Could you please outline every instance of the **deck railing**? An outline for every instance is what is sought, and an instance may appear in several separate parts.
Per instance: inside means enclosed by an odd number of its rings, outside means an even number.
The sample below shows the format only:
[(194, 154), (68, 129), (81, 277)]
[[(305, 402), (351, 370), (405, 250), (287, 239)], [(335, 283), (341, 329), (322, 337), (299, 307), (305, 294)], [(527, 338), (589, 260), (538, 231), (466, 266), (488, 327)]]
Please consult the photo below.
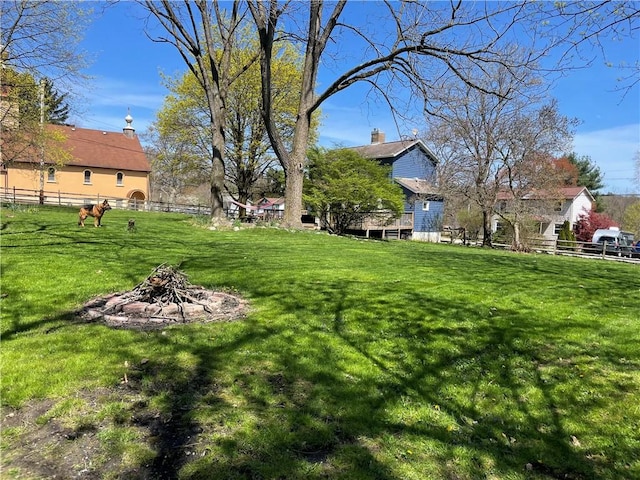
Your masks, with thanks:
[(352, 223), (351, 228), (355, 230), (380, 230), (401, 229), (413, 229), (413, 213), (403, 213), (399, 218), (388, 221), (383, 218), (376, 218), (375, 213), (372, 213), (373, 217), (368, 217), (359, 222)]

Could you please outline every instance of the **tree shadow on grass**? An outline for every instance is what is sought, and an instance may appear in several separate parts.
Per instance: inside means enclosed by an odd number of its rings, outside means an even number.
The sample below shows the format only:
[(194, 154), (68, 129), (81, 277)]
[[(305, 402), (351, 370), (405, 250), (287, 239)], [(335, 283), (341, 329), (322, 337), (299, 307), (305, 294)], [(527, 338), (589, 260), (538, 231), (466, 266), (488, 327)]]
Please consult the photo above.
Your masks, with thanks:
[[(402, 478), (404, 472), (430, 465), (433, 478), (484, 478), (489, 467), (495, 475), (506, 476), (529, 469), (544, 478), (595, 479), (614, 464), (596, 466), (573, 442), (565, 420), (579, 421), (580, 407), (570, 412), (572, 399), (559, 397), (560, 380), (555, 380), (544, 370), (559, 352), (548, 351), (543, 339), (553, 339), (559, 332), (542, 330), (534, 312), (502, 310), (480, 318), (476, 306), (440, 302), (434, 297), (417, 293), (407, 293), (403, 299), (421, 307), (407, 315), (407, 308), (395, 309), (388, 303), (389, 287), (380, 289), (378, 298), (370, 301), (365, 315), (351, 303), (362, 299), (351, 282), (316, 285), (328, 314), (325, 324), (304, 324), (304, 309), (295, 308), (295, 296), (282, 304), (282, 315), (292, 316), (288, 323), (252, 320), (242, 334), (211, 346), (187, 330), (170, 331), (169, 335), (185, 336), (175, 347), (173, 355), (149, 362), (140, 381), (141, 392), (151, 397), (162, 395), (164, 426), (156, 442), (158, 454), (148, 472), (161, 478)], [(360, 377), (348, 362), (351, 355), (373, 373)], [(179, 368), (178, 356), (187, 352), (195, 358), (195, 367)], [(616, 459), (633, 453), (623, 449), (615, 454)], [(431, 446), (426, 452), (418, 449), (425, 442)], [(402, 408), (412, 413), (403, 420)], [(578, 387), (568, 382), (569, 391)], [(577, 392), (564, 391), (570, 397)]]
[[(327, 400), (337, 398), (341, 400), (328, 415), (338, 421), (336, 428), (353, 438), (363, 436), (379, 438), (388, 435), (416, 435), (434, 439), (446, 453), (439, 459), (444, 467), (456, 456), (455, 449), (462, 447), (491, 458), (498, 471), (505, 475), (529, 467), (544, 475), (559, 478), (600, 478), (595, 463), (586, 459), (589, 453), (577, 448), (571, 431), (565, 430), (566, 420), (577, 424), (588, 409), (588, 404), (570, 411), (578, 389), (598, 388), (584, 379), (577, 384), (554, 379), (544, 372), (546, 367), (557, 362), (559, 352), (544, 343), (563, 335), (551, 326), (541, 329), (542, 320), (533, 312), (509, 310), (486, 312), (487, 318), (479, 318), (476, 306), (438, 302), (437, 298), (415, 293), (405, 295), (405, 302), (421, 307), (408, 319), (406, 308), (398, 308), (399, 317), (394, 318), (393, 307), (380, 299), (371, 301), (368, 306), (369, 314), (360, 319), (351, 318), (349, 297), (350, 285), (336, 284), (326, 290), (328, 298), (333, 296), (334, 333), (354, 352), (365, 357), (379, 373), (379, 380), (367, 385), (352, 382), (340, 362), (332, 363), (335, 352), (325, 348), (319, 338), (304, 345), (304, 355), (315, 360), (302, 362), (293, 347), (280, 352), (280, 364), (286, 367), (295, 362), (295, 369), (285, 368), (315, 385), (322, 385)], [(434, 406), (454, 420), (451, 430), (443, 425), (415, 422), (408, 424), (386, 419), (383, 412), (403, 397), (419, 404), (418, 410)], [(462, 476), (483, 476), (484, 464), (463, 468)], [(383, 351), (379, 348), (380, 342), (396, 341), (396, 349)], [(614, 459), (624, 459), (632, 451), (609, 452)], [(327, 415), (319, 410), (312, 415), (320, 418)], [(589, 329), (589, 325), (573, 325), (570, 327)], [(598, 468), (613, 468), (613, 459), (610, 464)], [(444, 470), (441, 475), (458, 475)], [(470, 320), (457, 322), (456, 317)], [(444, 316), (443, 321), (430, 323)]]
[[(184, 266), (201, 273), (214, 266), (227, 275), (227, 282), (240, 284), (263, 310), (239, 325), (186, 326), (143, 335), (132, 344), (122, 344), (114, 355), (121, 359), (134, 358), (126, 389), (149, 399), (149, 403), (132, 406), (130, 425), (147, 431), (156, 457), (122, 474), (119, 478), (358, 478), (395, 479), (413, 475), (419, 478), (486, 478), (488, 469), (497, 477), (523, 473), (528, 466), (541, 478), (600, 478), (606, 469), (612, 479), (626, 476), (614, 466), (616, 460), (634, 457), (631, 446), (617, 446), (604, 464), (596, 465), (576, 446), (566, 420), (576, 422), (591, 404), (571, 405), (579, 400), (576, 384), (560, 373), (566, 353), (553, 345), (565, 343), (556, 324), (542, 318), (543, 310), (498, 308), (466, 303), (462, 295), (442, 301), (436, 293), (400, 289), (390, 278), (376, 281), (305, 279), (272, 278), (267, 268), (246, 275), (247, 259), (242, 247), (228, 242), (223, 260), (214, 254), (188, 257)], [(466, 267), (463, 257), (450, 260), (459, 272)], [(580, 388), (597, 388), (593, 379), (586, 378)], [(572, 323), (567, 328), (589, 330), (590, 325)], [(621, 355), (599, 351), (610, 362)], [(139, 358), (140, 343), (148, 352), (148, 359)], [(160, 411), (156, 418), (145, 405), (152, 405)]]

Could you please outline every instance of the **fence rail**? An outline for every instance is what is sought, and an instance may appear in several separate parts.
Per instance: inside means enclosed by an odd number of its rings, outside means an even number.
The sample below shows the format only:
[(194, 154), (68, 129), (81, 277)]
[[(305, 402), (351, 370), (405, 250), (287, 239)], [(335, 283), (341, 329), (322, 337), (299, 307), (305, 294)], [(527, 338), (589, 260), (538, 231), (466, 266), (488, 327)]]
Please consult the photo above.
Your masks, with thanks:
[[(144, 201), (126, 198), (117, 198), (101, 195), (91, 196), (55, 191), (45, 191), (0, 187), (0, 202), (5, 203), (53, 205), (62, 206), (75, 206), (79, 207), (86, 204), (99, 203), (105, 199), (109, 200), (112, 208), (122, 209), (182, 213), (197, 215), (210, 215), (210, 207), (202, 205), (197, 205)], [(600, 245), (587, 242), (574, 242), (543, 238), (537, 239), (528, 239), (527, 247), (530, 251), (549, 254), (591, 258), (600, 258), (604, 259), (640, 263), (640, 252), (635, 252), (629, 255), (619, 255), (609, 250), (606, 245)], [(441, 243), (458, 243), (468, 245), (482, 245), (482, 239), (470, 238), (463, 232), (446, 230), (441, 233)], [(403, 228), (412, 224), (412, 217), (404, 216), (392, 225), (387, 225), (386, 228), (391, 228), (395, 225)], [(512, 244), (494, 243), (493, 247), (497, 248), (512, 249)]]
[(200, 215), (209, 215), (211, 211), (209, 206), (160, 202), (144, 201), (133, 198), (121, 198), (98, 194), (93, 196), (57, 191), (42, 191), (36, 190), (0, 187), (0, 201), (4, 203), (31, 204), (66, 206), (72, 206), (79, 207), (88, 204), (96, 204), (108, 199), (112, 208), (119, 209), (154, 211), (185, 213)]

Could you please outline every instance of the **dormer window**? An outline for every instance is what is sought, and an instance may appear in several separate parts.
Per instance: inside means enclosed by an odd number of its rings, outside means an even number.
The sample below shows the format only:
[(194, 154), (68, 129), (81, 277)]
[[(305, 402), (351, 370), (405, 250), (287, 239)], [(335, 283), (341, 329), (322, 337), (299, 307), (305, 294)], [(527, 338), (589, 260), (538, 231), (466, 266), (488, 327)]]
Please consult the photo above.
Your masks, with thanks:
[(91, 184), (91, 178), (92, 172), (89, 170), (84, 170), (84, 184), (88, 185)]
[(117, 172), (116, 175), (116, 186), (123, 186), (124, 182), (124, 176), (123, 172)]

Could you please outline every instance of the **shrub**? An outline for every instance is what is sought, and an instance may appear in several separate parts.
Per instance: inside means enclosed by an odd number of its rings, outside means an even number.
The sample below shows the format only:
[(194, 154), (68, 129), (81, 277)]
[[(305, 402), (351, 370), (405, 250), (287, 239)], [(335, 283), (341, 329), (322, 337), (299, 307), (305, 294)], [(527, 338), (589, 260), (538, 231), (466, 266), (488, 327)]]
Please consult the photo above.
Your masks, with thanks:
[(576, 246), (576, 236), (571, 229), (569, 220), (565, 220), (561, 229), (558, 236), (558, 240), (557, 244), (559, 249), (568, 250), (575, 250)]

